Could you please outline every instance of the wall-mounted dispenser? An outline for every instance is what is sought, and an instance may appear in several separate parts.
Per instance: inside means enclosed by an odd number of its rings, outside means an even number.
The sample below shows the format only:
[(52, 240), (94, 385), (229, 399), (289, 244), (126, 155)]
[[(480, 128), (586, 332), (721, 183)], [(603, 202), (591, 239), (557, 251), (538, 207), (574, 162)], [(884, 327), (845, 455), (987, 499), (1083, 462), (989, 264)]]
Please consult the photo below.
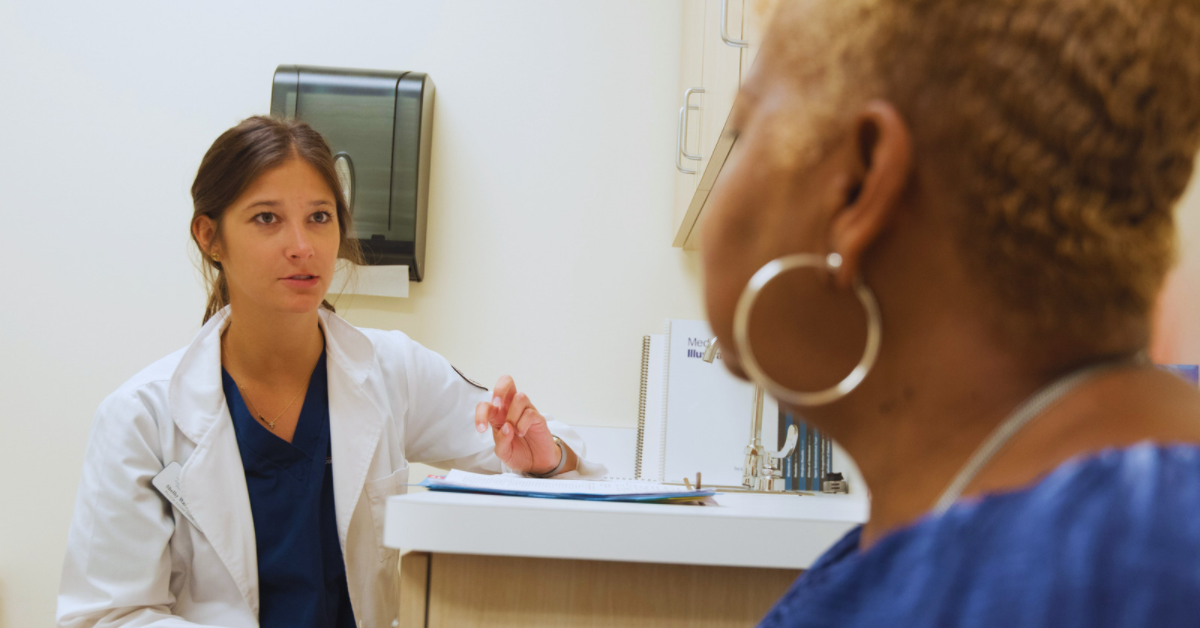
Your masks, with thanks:
[(275, 72), (271, 100), (271, 116), (301, 119), (323, 135), (335, 155), (335, 164), (353, 215), (355, 235), (361, 242), (368, 265), (408, 265), (410, 281), (421, 281), (425, 270), (425, 241), (434, 92), (432, 80), (424, 73), (327, 68), (281, 64)]

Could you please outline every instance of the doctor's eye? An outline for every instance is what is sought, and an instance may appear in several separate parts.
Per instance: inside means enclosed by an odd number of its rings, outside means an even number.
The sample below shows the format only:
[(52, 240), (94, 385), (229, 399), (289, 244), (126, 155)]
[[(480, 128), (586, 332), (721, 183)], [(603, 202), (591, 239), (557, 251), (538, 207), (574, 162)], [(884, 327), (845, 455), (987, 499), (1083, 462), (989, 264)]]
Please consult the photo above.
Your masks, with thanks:
[(311, 219), (314, 221), (312, 222), (323, 223), (327, 223), (332, 221), (332, 213), (325, 211), (314, 212)]
[(277, 222), (277, 217), (273, 213), (267, 212), (261, 212), (263, 213), (256, 214), (253, 219), (256, 222), (260, 224), (272, 224)]

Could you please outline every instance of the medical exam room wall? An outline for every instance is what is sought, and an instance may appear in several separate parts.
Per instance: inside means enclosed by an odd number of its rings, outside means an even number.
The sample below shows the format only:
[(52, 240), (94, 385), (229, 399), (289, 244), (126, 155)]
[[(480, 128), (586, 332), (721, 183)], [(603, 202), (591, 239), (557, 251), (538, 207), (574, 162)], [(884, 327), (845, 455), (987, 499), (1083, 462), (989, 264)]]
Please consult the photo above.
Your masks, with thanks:
[(1164, 290), (1159, 300), (1156, 314), (1154, 339), (1151, 353), (1156, 362), (1164, 363), (1200, 364), (1200, 186), (1194, 174), (1176, 210), (1177, 224), (1180, 247), (1177, 265), (1168, 277)]
[(19, 628), (51, 626), (65, 539), (92, 414), (100, 400), (141, 368), (187, 343), (198, 328), (205, 301), (187, 237), (191, 206), (188, 189), (203, 153), (220, 132), (247, 116), (268, 111), (272, 72), (280, 63), (427, 71), (437, 85), (426, 281), (412, 286), (408, 300), (342, 299), (337, 308), (355, 324), (403, 330), (488, 386), (509, 372), (542, 410), (574, 424), (633, 427), (636, 421), (641, 335), (659, 330), (664, 317), (703, 318), (697, 255), (670, 247), (680, 34), (679, 1), (493, 2), (47, 3), (21, 0), (0, 3), (0, 186), (3, 289), (0, 402), (0, 627)]

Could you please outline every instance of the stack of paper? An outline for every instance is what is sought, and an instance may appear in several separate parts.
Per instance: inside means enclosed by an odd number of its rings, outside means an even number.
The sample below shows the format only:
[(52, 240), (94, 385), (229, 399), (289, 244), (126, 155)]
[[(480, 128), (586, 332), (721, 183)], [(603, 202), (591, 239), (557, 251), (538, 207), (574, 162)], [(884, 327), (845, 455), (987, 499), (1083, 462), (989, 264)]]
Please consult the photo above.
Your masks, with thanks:
[(709, 489), (697, 490), (643, 481), (603, 481), (569, 480), (527, 478), (515, 475), (483, 475), (452, 469), (447, 476), (429, 476), (419, 484), (435, 491), (453, 491), (530, 497), (600, 501), (660, 502), (665, 501), (696, 500), (714, 495), (716, 491)]

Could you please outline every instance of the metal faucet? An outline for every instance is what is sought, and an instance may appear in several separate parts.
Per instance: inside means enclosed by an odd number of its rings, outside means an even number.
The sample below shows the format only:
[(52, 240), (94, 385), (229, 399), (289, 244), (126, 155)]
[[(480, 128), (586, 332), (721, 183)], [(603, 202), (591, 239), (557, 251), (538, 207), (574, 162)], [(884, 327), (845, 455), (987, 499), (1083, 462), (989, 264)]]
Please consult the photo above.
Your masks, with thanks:
[[(798, 440), (798, 430), (795, 425), (789, 426), (783, 448), (778, 451), (768, 450), (763, 446), (761, 434), (763, 425), (762, 420), (764, 389), (755, 383), (752, 403), (750, 440), (745, 450), (743, 485), (747, 489), (756, 491), (779, 492), (786, 490), (786, 486), (782, 471), (782, 460), (790, 455)], [(702, 358), (706, 362), (711, 364), (718, 356), (719, 349), (716, 336), (707, 342)]]

